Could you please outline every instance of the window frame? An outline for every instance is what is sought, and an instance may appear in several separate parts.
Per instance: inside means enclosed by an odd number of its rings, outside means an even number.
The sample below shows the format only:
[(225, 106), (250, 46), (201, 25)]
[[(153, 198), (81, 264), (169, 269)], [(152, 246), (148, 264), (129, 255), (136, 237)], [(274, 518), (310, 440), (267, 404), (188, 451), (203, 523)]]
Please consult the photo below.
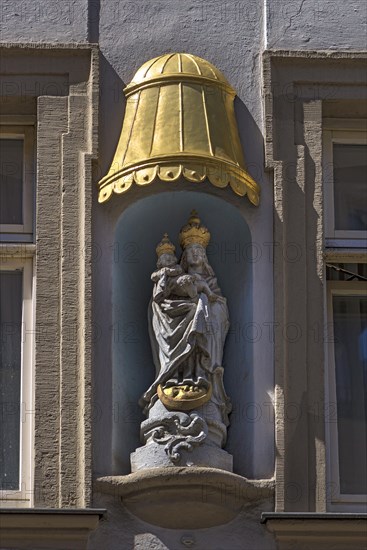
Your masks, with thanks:
[[(367, 287), (360, 281), (333, 281), (326, 281), (326, 299), (327, 327), (328, 327), (325, 350), (327, 368), (325, 369), (327, 378), (325, 408), (326, 434), (327, 454), (328, 458), (327, 463), (327, 469), (329, 484), (328, 499), (329, 509), (332, 511), (342, 511), (347, 506), (350, 511), (355, 512), (360, 511), (362, 506), (367, 504), (367, 494), (344, 494), (340, 492), (338, 429), (336, 378), (334, 342), (333, 303), (333, 296), (367, 295)], [(367, 257), (364, 261), (359, 263), (367, 263)]]
[(8, 119), (10, 117), (4, 117), (0, 122), (0, 139), (22, 139), (24, 144), (23, 149), (23, 194), (22, 198), (23, 210), (23, 224), (0, 224), (0, 242), (33, 242), (35, 221), (35, 151), (35, 130), (33, 122), (29, 124), (17, 124)]
[(353, 120), (349, 122), (349, 127), (345, 120), (331, 119), (326, 119), (323, 134), (323, 166), (325, 217), (325, 229), (324, 234), (326, 246), (341, 247), (367, 247), (367, 235), (366, 231), (345, 230), (335, 230), (334, 209), (334, 186), (333, 163), (333, 143), (346, 144), (367, 145), (367, 137), (366, 122)]
[(0, 508), (16, 507), (14, 508), (32, 507), (34, 500), (34, 490), (33, 486), (34, 480), (33, 466), (34, 456), (33, 442), (34, 426), (34, 377), (35, 323), (35, 276), (33, 250), (26, 254), (15, 256), (9, 255), (0, 246), (0, 271), (14, 271), (21, 270), (23, 274), (22, 325), (21, 336), (21, 380), (20, 403), (20, 447), (19, 490), (0, 490)]

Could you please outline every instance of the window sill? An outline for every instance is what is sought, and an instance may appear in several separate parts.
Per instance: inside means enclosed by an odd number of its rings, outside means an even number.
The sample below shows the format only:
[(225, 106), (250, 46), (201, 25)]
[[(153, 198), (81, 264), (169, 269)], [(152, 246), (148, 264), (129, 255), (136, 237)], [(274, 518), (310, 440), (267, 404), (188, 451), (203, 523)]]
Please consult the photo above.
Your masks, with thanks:
[(33, 257), (36, 251), (36, 245), (32, 243), (0, 243), (0, 258), (20, 258), (24, 259)]
[(275, 535), (278, 545), (279, 550), (288, 550), (291, 548), (313, 548), (319, 550), (326, 550), (332, 548), (335, 550), (345, 550), (345, 548), (352, 548), (355, 550), (365, 550), (367, 543), (367, 514), (361, 513), (310, 513), (294, 512), (296, 513), (284, 512), (282, 513), (274, 512), (272, 513), (263, 513), (261, 517), (261, 523), (266, 524), (267, 529)]
[(343, 252), (348, 249), (353, 249), (353, 250), (357, 249), (366, 251), (367, 245), (367, 239), (352, 239), (330, 238), (325, 238), (325, 248), (342, 249)]
[(15, 547), (19, 549), (28, 548), (50, 548), (62, 550), (85, 550), (90, 532), (94, 530), (106, 511), (102, 509), (21, 509), (9, 508), (0, 510), (0, 538), (2, 547)]

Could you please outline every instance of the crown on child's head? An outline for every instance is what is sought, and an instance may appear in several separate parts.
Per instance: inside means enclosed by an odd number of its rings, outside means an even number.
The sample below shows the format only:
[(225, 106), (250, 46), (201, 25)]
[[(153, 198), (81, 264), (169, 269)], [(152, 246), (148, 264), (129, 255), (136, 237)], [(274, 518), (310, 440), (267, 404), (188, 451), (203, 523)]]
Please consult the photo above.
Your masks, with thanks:
[(170, 240), (167, 233), (165, 233), (160, 243), (157, 245), (156, 250), (157, 256), (159, 257), (163, 254), (174, 254), (175, 252), (175, 247), (171, 241)]
[(205, 226), (200, 225), (200, 219), (197, 212), (194, 209), (191, 213), (188, 223), (182, 228), (179, 235), (180, 245), (184, 249), (191, 244), (201, 244), (205, 249), (208, 245), (210, 240), (210, 233)]

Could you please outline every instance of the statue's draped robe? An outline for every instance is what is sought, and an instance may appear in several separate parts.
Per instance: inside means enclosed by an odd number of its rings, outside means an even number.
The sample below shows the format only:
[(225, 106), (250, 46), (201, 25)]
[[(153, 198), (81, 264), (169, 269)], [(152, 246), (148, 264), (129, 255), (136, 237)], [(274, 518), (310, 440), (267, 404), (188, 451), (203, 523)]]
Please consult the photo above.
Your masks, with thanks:
[[(218, 301), (210, 302), (204, 293), (199, 293), (196, 298), (185, 298), (165, 297), (162, 291), (162, 280), (157, 281), (154, 287), (152, 300), (149, 305), (148, 315), (149, 329), (154, 361), (156, 368), (156, 378), (154, 382), (143, 396), (143, 401), (149, 408), (155, 402), (158, 384), (164, 385), (168, 380), (190, 379), (194, 382), (201, 378), (211, 383), (213, 391), (212, 401), (222, 409), (225, 417), (229, 410), (229, 401), (223, 386), (223, 377), (222, 360), (224, 343), (229, 327), (229, 318), (226, 300), (221, 294), (215, 277), (208, 276), (204, 278), (211, 289), (218, 297)], [(157, 292), (160, 296), (157, 301)]]

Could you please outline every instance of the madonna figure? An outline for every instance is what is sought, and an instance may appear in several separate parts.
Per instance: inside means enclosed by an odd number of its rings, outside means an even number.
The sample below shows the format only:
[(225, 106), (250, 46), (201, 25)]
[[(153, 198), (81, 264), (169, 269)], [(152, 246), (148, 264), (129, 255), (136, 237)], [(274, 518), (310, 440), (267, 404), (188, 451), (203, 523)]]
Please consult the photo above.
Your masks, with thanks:
[(181, 229), (179, 239), (183, 252), (179, 265), (174, 252), (175, 248), (166, 234), (156, 249), (158, 257), (157, 270), (152, 275), (154, 286), (148, 314), (150, 338), (156, 371), (156, 379), (143, 397), (146, 413), (152, 408), (159, 398), (168, 410), (192, 410), (206, 403), (209, 413), (227, 426), (230, 403), (223, 386), (223, 370), (222, 365), (223, 349), (229, 326), (229, 317), (226, 299), (222, 295), (214, 272), (207, 259), (206, 250), (210, 240), (210, 234), (207, 228), (201, 225), (198, 215), (193, 211), (187, 225)]

